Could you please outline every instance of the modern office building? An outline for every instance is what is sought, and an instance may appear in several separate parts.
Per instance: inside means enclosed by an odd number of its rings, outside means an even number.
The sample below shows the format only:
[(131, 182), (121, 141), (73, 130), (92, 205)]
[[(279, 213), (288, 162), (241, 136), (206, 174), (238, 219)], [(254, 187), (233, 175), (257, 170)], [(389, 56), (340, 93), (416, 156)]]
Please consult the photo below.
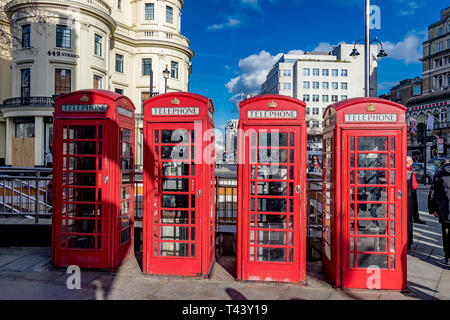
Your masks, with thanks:
[[(355, 46), (350, 44), (340, 44), (328, 52), (306, 52), (302, 54), (284, 54), (273, 66), (261, 88), (261, 94), (280, 94), (296, 98), (305, 101), (307, 105), (306, 114), (308, 129), (308, 141), (310, 146), (316, 143), (320, 150), (320, 136), (322, 132), (322, 116), (327, 106), (332, 103), (354, 97), (361, 97), (365, 96), (364, 79), (365, 66), (364, 61), (365, 52), (363, 45), (356, 45), (359, 55), (355, 57), (350, 56)], [(371, 65), (370, 92), (371, 96), (377, 96), (377, 57), (378, 49), (377, 45), (371, 45)]]
[[(6, 121), (5, 156), (6, 165), (19, 166), (43, 166), (45, 154), (50, 151), (52, 143), (52, 132), (53, 96), (76, 90), (96, 88), (110, 90), (127, 95), (135, 103), (138, 122), (136, 138), (136, 162), (138, 166), (142, 164), (142, 106), (142, 102), (152, 94), (179, 91), (188, 91), (193, 53), (189, 46), (189, 40), (181, 34), (181, 14), (185, 0), (137, 0), (133, 1), (117, 0), (82, 0), (30, 1), (13, 0), (6, 1), (5, 10), (14, 35), (13, 39), (11, 71), (11, 93), (4, 98), (1, 113)], [(150, 91), (150, 76), (152, 70), (153, 76), (153, 86)], [(2, 72), (2, 83), (8, 81)]]

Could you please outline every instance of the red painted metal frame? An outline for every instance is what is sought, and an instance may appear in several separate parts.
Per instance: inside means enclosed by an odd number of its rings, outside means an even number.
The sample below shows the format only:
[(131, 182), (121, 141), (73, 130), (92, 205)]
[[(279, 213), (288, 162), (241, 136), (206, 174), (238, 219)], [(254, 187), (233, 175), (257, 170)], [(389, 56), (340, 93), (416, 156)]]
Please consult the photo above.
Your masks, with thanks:
[[(211, 99), (200, 95), (191, 93), (180, 92), (161, 95), (145, 101), (144, 130), (144, 188), (143, 217), (143, 273), (188, 276), (195, 276), (200, 275), (205, 277), (210, 274), (215, 260), (215, 230), (214, 226), (215, 220), (215, 188), (214, 169), (215, 165), (214, 142), (214, 108)], [(159, 189), (161, 185), (159, 180), (162, 176), (159, 167), (155, 167), (159, 160), (155, 159), (154, 146), (155, 146), (153, 133), (155, 129), (164, 130), (173, 130), (178, 129), (195, 130), (195, 155), (196, 165), (194, 178), (190, 177), (189, 193), (195, 195), (195, 224), (196, 228), (195, 247), (195, 257), (167, 256), (160, 256), (159, 248), (155, 255), (154, 240), (154, 210), (161, 210), (161, 195)], [(190, 115), (152, 115), (152, 108), (184, 108), (182, 107), (198, 108), (198, 114)], [(202, 190), (201, 197), (198, 196), (198, 190)]]
[[(395, 227), (395, 249), (396, 261), (395, 270), (380, 269), (380, 289), (402, 290), (407, 288), (407, 229), (406, 168), (407, 142), (406, 121), (405, 117), (406, 107), (383, 99), (373, 98), (353, 98), (329, 106), (324, 113), (324, 131), (323, 135), (324, 161), (326, 152), (326, 139), (332, 139), (332, 152), (331, 165), (324, 163), (325, 170), (323, 176), (324, 186), (323, 221), (325, 234), (326, 218), (326, 167), (331, 166), (331, 202), (330, 206), (332, 213), (330, 224), (331, 228), (331, 260), (327, 259), (325, 252), (325, 240), (323, 244), (323, 263), (325, 272), (332, 283), (338, 287), (346, 288), (367, 289), (369, 278), (375, 274), (367, 269), (349, 268), (347, 255), (350, 249), (350, 236), (348, 226), (350, 220), (349, 187), (350, 171), (348, 167), (350, 143), (345, 139), (351, 135), (355, 137), (359, 136), (396, 137), (395, 153), (396, 169), (396, 183), (392, 190), (388, 190), (388, 198), (387, 203), (395, 201), (396, 208)], [(364, 122), (345, 123), (345, 114), (370, 114), (368, 113), (397, 114), (397, 122), (384, 122), (370, 123)], [(397, 199), (397, 191), (402, 191), (402, 200)], [(391, 247), (387, 247), (388, 256)], [(390, 154), (390, 150), (385, 153)], [(357, 149), (353, 152), (358, 153)]]
[[(134, 114), (135, 108), (131, 100), (124, 96), (106, 90), (83, 90), (72, 92), (55, 98), (53, 158), (53, 183), (52, 246), (52, 264), (56, 267), (66, 267), (70, 265), (76, 265), (82, 268), (91, 268), (115, 270), (127, 259), (134, 254), (134, 196), (130, 197), (130, 208), (130, 240), (122, 244), (120, 242), (121, 220), (121, 168), (119, 142), (120, 130), (125, 128), (131, 131), (130, 143), (131, 152), (134, 156)], [(98, 199), (96, 194), (97, 204), (102, 206), (100, 211), (101, 219), (101, 249), (76, 249), (62, 248), (63, 196), (63, 126), (102, 126), (102, 165), (101, 172), (96, 164), (96, 188), (101, 188), (102, 199)], [(95, 104), (107, 105), (107, 112), (70, 112), (62, 111), (62, 105), (92, 105)], [(130, 113), (131, 117), (119, 113), (119, 107)], [(109, 177), (109, 181), (105, 181), (105, 176)], [(87, 158), (82, 155), (77, 158)], [(67, 173), (73, 171), (67, 168)], [(96, 215), (99, 213), (96, 207)], [(100, 141), (97, 134), (97, 141)]]
[[(237, 235), (237, 278), (241, 280), (254, 280), (288, 282), (295, 283), (306, 283), (306, 238), (307, 234), (306, 223), (307, 216), (306, 211), (306, 137), (305, 102), (285, 96), (275, 95), (262, 95), (240, 102), (240, 114), (238, 144), (239, 150), (238, 179), (238, 212)], [(280, 212), (276, 214), (296, 217), (293, 226), (293, 263), (288, 262), (288, 256), (286, 262), (260, 262), (250, 261), (250, 236), (249, 232), (250, 224), (249, 217), (251, 217), (250, 208), (250, 183), (249, 179), (250, 173), (249, 153), (250, 147), (248, 132), (253, 129), (257, 132), (262, 129), (269, 133), (272, 128), (283, 132), (291, 132), (295, 134), (294, 155), (294, 186), (298, 184), (301, 188), (299, 194), (293, 193), (294, 205), (293, 213), (289, 212), (289, 206), (287, 205), (286, 213)], [(297, 119), (248, 119), (248, 110), (268, 111), (291, 110), (297, 111)], [(264, 246), (255, 244), (255, 248)], [(286, 255), (290, 254), (287, 249)], [(287, 168), (291, 164), (287, 163)], [(286, 179), (288, 184), (290, 179)], [(255, 212), (255, 217), (259, 213)]]

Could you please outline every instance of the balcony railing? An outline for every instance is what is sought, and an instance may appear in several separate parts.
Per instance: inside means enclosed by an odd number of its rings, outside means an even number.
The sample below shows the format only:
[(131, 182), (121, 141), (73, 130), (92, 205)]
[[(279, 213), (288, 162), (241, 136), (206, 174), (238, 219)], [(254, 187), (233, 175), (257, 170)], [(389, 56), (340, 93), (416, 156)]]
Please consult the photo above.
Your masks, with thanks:
[(441, 129), (445, 129), (450, 128), (450, 122), (446, 121), (448, 122), (435, 122), (434, 125), (434, 130)]
[(14, 98), (10, 98), (3, 101), (3, 103), (2, 107), (5, 108), (20, 107), (24, 106), (29, 107), (53, 107), (54, 103), (54, 101), (52, 97), (16, 97)]

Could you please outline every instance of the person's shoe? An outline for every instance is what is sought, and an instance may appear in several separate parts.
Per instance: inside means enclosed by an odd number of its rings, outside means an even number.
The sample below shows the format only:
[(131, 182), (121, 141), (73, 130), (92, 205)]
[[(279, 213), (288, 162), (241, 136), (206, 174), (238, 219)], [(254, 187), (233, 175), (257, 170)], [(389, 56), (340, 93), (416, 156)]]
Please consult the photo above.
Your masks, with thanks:
[(422, 224), (426, 224), (426, 222), (422, 220), (418, 219), (413, 221), (415, 222), (413, 223)]

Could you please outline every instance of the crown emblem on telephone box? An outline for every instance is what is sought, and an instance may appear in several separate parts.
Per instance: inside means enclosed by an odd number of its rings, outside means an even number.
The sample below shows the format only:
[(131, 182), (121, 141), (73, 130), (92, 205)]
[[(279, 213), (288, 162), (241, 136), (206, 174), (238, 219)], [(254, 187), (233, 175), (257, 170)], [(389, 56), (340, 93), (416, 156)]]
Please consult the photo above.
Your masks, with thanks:
[(87, 95), (83, 95), (80, 99), (81, 102), (89, 102), (89, 97)]
[(268, 108), (277, 108), (278, 104), (274, 101), (273, 100), (268, 104)]
[(176, 98), (174, 98), (171, 102), (172, 105), (179, 105), (180, 104), (180, 100)]
[(371, 104), (370, 104), (366, 107), (366, 111), (369, 112), (375, 112), (376, 110), (376, 109), (375, 105)]

